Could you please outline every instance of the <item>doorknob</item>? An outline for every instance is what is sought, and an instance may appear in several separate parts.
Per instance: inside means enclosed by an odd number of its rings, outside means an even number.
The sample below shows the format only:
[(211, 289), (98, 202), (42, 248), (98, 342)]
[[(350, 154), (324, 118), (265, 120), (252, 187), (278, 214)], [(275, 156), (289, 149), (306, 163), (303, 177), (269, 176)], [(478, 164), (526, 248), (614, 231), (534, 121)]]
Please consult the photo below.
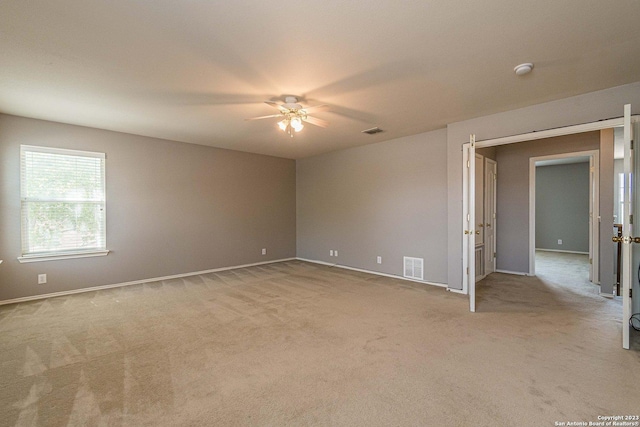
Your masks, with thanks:
[(491, 224), (489, 223), (486, 224), (487, 227), (491, 227)]
[(476, 230), (475, 234), (476, 233), (478, 236), (480, 234), (480, 230)]
[(484, 227), (484, 223), (483, 225), (482, 223), (478, 225), (478, 227), (483, 228)]
[(640, 237), (632, 237), (622, 236), (620, 237), (616, 236), (612, 236), (612, 241), (616, 243), (640, 243)]

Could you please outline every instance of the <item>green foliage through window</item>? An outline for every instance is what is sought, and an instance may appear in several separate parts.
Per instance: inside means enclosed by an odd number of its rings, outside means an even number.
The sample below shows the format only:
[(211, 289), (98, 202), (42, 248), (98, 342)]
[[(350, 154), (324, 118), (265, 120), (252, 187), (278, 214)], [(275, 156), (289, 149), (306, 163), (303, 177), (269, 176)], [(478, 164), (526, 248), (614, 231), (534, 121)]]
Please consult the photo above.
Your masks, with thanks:
[(23, 255), (27, 255), (98, 250), (105, 250), (105, 196), (104, 155), (100, 153), (89, 153), (40, 147), (22, 146), (21, 157), (22, 231)]

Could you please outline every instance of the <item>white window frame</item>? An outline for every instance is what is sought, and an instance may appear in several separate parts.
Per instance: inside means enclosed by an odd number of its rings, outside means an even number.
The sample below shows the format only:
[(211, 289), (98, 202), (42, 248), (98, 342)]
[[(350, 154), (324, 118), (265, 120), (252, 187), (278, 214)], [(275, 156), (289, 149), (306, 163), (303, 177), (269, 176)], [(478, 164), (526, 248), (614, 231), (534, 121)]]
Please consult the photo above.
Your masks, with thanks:
[[(20, 174), (21, 196), (21, 233), (22, 245), (21, 256), (17, 258), (20, 263), (59, 260), (65, 259), (104, 256), (108, 254), (106, 238), (106, 176), (105, 171), (106, 155), (103, 153), (48, 147), (25, 145), (20, 145)], [(97, 158), (101, 160), (102, 171), (101, 175), (102, 179), (102, 189), (103, 199), (100, 201), (105, 211), (103, 228), (104, 234), (102, 237), (103, 246), (99, 248), (93, 248), (85, 250), (81, 249), (73, 250), (75, 249), (56, 250), (33, 253), (25, 253), (27, 245), (25, 241), (27, 233), (24, 229), (24, 216), (25, 202), (34, 201), (25, 196), (25, 172), (26, 164), (24, 155), (28, 152), (35, 152)], [(59, 201), (52, 197), (51, 199), (38, 199), (38, 201), (51, 202)]]

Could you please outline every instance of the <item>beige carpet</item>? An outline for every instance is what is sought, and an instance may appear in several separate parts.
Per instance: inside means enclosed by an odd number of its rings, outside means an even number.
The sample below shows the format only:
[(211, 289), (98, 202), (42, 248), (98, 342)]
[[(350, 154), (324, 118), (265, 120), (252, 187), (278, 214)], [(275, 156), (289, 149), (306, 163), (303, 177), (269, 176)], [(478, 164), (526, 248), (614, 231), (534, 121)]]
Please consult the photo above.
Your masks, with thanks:
[(306, 425), (339, 426), (553, 426), (555, 421), (596, 421), (599, 415), (640, 414), (640, 348), (636, 334), (632, 352), (620, 349), (620, 302), (538, 279), (494, 274), (478, 285), (478, 314), (469, 314), (467, 298), (440, 288), (295, 261), (0, 307), (0, 426), (302, 426)]

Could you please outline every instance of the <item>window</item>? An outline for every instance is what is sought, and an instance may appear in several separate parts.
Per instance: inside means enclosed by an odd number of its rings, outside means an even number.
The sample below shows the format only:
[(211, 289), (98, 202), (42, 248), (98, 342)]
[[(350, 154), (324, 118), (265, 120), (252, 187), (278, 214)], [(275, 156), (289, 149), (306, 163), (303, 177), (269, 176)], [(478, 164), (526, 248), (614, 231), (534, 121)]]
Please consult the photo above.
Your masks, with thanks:
[(22, 262), (78, 257), (106, 255), (105, 179), (105, 154), (99, 153), (21, 145), (21, 210), (22, 232), (22, 257), (18, 258)]

